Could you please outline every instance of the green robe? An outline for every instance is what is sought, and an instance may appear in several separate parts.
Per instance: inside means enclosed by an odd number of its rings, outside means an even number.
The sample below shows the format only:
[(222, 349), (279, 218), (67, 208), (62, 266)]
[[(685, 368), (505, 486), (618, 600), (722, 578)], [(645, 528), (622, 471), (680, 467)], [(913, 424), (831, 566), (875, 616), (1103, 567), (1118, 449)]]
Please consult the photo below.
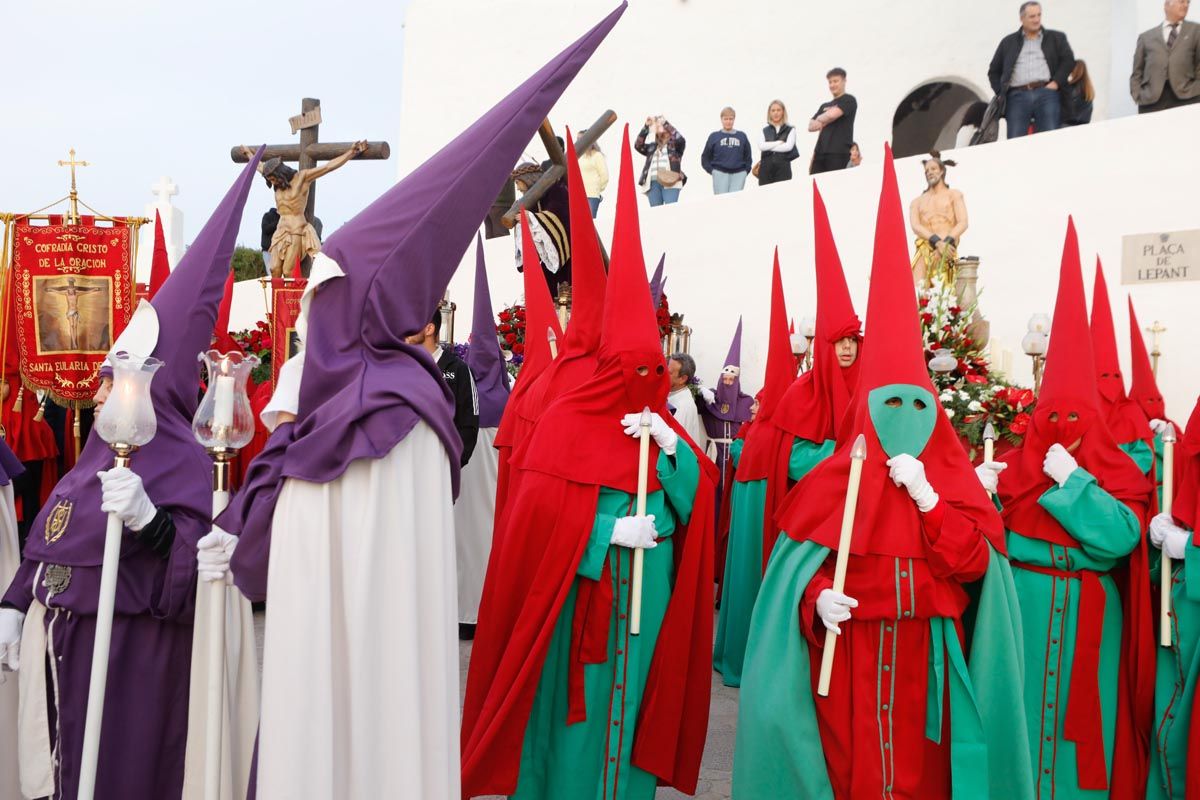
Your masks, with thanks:
[[(1087, 471), (1078, 467), (1062, 487), (1053, 484), (1037, 501), (1077, 541), (1081, 547), (1055, 545), (1008, 530), (1007, 543), (1020, 605), (1025, 653), (1025, 707), (1029, 730), (1030, 753), (1039, 797), (1060, 800), (1109, 797), (1108, 791), (1078, 788), (1075, 742), (1065, 740), (1063, 730), (1076, 647), (1081, 581), (1077, 578), (1064, 578), (1019, 568), (1023, 564), (1066, 571), (1088, 570), (1104, 574), (1120, 565), (1138, 544), (1141, 532), (1136, 513), (1102, 489)], [(1110, 779), (1117, 712), (1117, 688), (1122, 626), (1122, 603), (1116, 584), (1106, 573), (1099, 578), (1105, 593), (1103, 625), (1099, 665), (1099, 690), (1106, 766)]]
[[(1172, 562), (1172, 643), (1170, 648), (1157, 647), (1157, 665), (1154, 721), (1147, 795), (1150, 800), (1184, 800), (1189, 728), (1193, 712), (1197, 682), (1200, 677), (1200, 549), (1193, 534), (1185, 551), (1185, 559)], [(1160, 561), (1152, 570), (1153, 590), (1158, 592)], [(1200, 769), (1200, 764), (1192, 764), (1190, 769)]]
[[(783, 534), (775, 544), (751, 622), (734, 752), (733, 800), (834, 800), (826, 769), (816, 711), (808, 643), (801, 631), (799, 611), (805, 589), (830, 551), (812, 542), (800, 543)], [(981, 584), (969, 662), (964, 658), (952, 620), (937, 618), (929, 620), (934, 640), (944, 647), (930, 646), (930, 687), (926, 737), (939, 742), (943, 691), (932, 687), (949, 686), (952, 795), (957, 800), (1030, 800), (1032, 793), (1024, 711), (1021, 701), (1022, 679), (1021, 633), (1013, 576), (1006, 558), (991, 550), (988, 569)]]
[[(731, 492), (730, 526), (723, 586), (714, 645), (714, 669), (721, 674), (725, 686), (740, 687), (750, 619), (763, 575), (764, 516), (767, 487), (766, 479), (741, 482), (735, 480)], [(834, 440), (827, 440), (819, 445), (809, 440), (794, 438), (789, 461), (788, 478), (796, 482), (834, 451)], [(744, 442), (739, 440), (732, 444), (731, 457), (736, 468)]]
[(1156, 453), (1161, 441), (1157, 436), (1155, 442), (1156, 450), (1152, 450), (1150, 446), (1143, 440), (1139, 439), (1131, 442), (1118, 445), (1120, 449), (1131, 458), (1143, 474), (1148, 475), (1152, 466), (1156, 464), (1161, 470), (1161, 456)]
[[(635, 513), (633, 495), (604, 487), (600, 488), (594, 526), (571, 589), (558, 618), (537, 689), (523, 743), (518, 786), (513, 798), (524, 800), (649, 800), (655, 793), (656, 777), (630, 764), (636, 722), (660, 627), (671, 595), (674, 571), (672, 535), (678, 522), (688, 522), (700, 478), (700, 467), (690, 447), (680, 447), (673, 459), (660, 453), (656, 471), (663, 488), (647, 495), (647, 514), (654, 515), (659, 544), (644, 552), (641, 633), (635, 637), (627, 632), (633, 550), (609, 544), (616, 519)], [(606, 561), (611, 571), (614, 607), (610, 614), (606, 662), (583, 666), (587, 719), (568, 726), (568, 680), (573, 623), (579, 579), (600, 580)]]

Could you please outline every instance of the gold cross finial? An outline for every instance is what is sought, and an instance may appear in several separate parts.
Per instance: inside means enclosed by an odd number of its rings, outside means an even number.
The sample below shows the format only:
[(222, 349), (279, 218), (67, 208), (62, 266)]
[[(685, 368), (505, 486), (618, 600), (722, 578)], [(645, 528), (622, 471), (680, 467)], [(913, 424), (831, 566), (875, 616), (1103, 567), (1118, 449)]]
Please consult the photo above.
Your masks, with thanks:
[(69, 159), (65, 161), (61, 159), (57, 162), (59, 166), (69, 166), (71, 171), (71, 188), (72, 192), (76, 191), (76, 180), (75, 167), (79, 166), (82, 167), (90, 166), (89, 162), (75, 160), (76, 152), (73, 147), (69, 151)]

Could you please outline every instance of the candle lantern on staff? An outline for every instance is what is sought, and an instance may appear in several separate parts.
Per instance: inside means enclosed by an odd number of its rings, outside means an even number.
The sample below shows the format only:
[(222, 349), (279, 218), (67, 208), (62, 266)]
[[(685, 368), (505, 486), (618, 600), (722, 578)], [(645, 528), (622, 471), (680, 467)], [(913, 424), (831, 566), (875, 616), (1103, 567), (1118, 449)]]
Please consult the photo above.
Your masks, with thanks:
[[(213, 519), (217, 517), (229, 504), (232, 458), (253, 438), (255, 423), (247, 392), (248, 379), (259, 360), (254, 356), (236, 352), (226, 353), (210, 350), (197, 356), (204, 363), (208, 379), (207, 390), (193, 419), (192, 428), (194, 436), (213, 459)], [(204, 781), (206, 799), (215, 800), (220, 796), (222, 747), (221, 732), (224, 693), (226, 586), (200, 581), (197, 588), (197, 608), (207, 608), (210, 620), (208, 647)]]
[(1027, 326), (1027, 333), (1022, 340), (1022, 349), (1033, 361), (1033, 388), (1035, 396), (1040, 393), (1041, 379), (1047, 350), (1051, 319), (1049, 315), (1042, 313), (1037, 313), (1031, 316)]
[[(157, 359), (120, 352), (112, 355), (113, 385), (109, 397), (98, 414), (94, 426), (97, 434), (114, 452), (114, 468), (129, 468), (133, 452), (151, 442), (157, 431), (157, 420), (150, 393), (152, 377), (164, 363)], [(117, 514), (109, 513), (106, 527), (82, 753), (81, 757), (78, 798), (90, 800), (94, 792), (103, 714), (121, 543), (124, 524)]]

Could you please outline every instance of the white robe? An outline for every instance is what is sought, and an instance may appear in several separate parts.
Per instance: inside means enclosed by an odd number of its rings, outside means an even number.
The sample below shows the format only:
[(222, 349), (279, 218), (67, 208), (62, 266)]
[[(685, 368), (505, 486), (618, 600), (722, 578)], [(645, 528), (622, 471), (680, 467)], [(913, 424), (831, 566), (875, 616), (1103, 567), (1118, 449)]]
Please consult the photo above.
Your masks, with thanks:
[(355, 460), (341, 477), (325, 485), (286, 479), (274, 515), (270, 553), (257, 788), (258, 798), (456, 798), (460, 797), (459, 688), (454, 533), (449, 465), (443, 444), (429, 426), (421, 422), (384, 458)]
[(483, 584), (491, 548), (495, 510), (495, 499), (498, 476), (498, 453), (493, 446), (497, 428), (481, 428), (472, 457), (462, 472), (460, 493), (454, 508), (456, 555), (458, 586), (458, 619), (460, 623), (476, 624)]
[[(3, 682), (0, 686), (0, 800), (23, 800), (19, 785), (18, 752), (18, 709), (19, 699), (17, 674), (3, 673), (0, 677)], [(11, 482), (0, 490), (0, 586), (8, 587), (20, 563), (18, 534), (15, 516), (13, 488)]]
[(675, 410), (673, 416), (691, 437), (702, 452), (707, 450), (707, 439), (704, 427), (690, 389), (686, 386), (670, 393), (667, 398), (668, 402)]

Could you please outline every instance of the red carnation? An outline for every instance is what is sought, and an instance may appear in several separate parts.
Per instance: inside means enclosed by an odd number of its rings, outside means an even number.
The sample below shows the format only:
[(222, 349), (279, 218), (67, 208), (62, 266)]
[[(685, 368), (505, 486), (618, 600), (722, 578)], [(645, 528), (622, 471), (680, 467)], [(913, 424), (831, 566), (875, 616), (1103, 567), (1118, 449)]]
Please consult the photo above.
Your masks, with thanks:
[(933, 323), (934, 317), (932, 313), (926, 312), (921, 312), (921, 321), (923, 325), (930, 325)]
[(969, 383), (980, 384), (987, 384), (987, 379), (985, 376), (977, 374), (970, 374), (965, 378)]

